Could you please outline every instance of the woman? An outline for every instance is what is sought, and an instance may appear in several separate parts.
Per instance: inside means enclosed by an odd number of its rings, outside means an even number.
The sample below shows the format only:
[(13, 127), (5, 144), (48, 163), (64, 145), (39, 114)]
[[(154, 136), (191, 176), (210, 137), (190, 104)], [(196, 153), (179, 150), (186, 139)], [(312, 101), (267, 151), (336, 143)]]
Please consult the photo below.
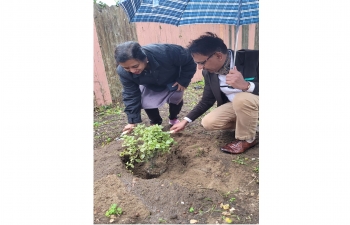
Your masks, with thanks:
[(129, 132), (134, 128), (137, 123), (141, 123), (141, 108), (144, 109), (150, 120), (150, 125), (158, 124), (162, 124), (162, 120), (158, 108), (165, 103), (169, 103), (169, 124), (173, 125), (179, 122), (177, 117), (182, 107), (184, 90), (189, 84), (196, 71), (196, 65), (192, 57), (186, 49), (178, 45), (170, 44), (152, 44), (141, 47), (137, 42), (130, 41), (118, 45), (115, 50), (115, 58), (117, 65), (117, 72), (123, 87), (122, 95), (125, 106), (125, 112), (128, 118), (128, 123), (123, 130)]

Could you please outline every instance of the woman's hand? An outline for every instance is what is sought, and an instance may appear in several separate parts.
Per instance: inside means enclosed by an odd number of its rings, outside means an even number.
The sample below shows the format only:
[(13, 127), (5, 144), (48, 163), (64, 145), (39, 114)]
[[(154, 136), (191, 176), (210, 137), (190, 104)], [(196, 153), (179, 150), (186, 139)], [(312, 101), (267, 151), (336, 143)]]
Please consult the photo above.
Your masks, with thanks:
[(127, 133), (129, 133), (133, 130), (136, 125), (134, 124), (128, 124), (124, 127), (123, 132), (127, 131)]
[(178, 85), (178, 87), (177, 91), (184, 91), (186, 88), (178, 83), (178, 82), (175, 83), (171, 86), (173, 87), (177, 85)]

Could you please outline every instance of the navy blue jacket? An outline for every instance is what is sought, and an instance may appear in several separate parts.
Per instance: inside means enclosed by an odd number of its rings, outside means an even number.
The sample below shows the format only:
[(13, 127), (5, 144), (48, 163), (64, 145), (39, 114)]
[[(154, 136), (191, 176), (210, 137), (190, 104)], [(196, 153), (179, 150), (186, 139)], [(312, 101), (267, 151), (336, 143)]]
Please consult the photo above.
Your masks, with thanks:
[(150, 71), (145, 70), (140, 74), (134, 74), (126, 71), (120, 66), (117, 67), (117, 72), (123, 87), (122, 95), (125, 108), (124, 112), (127, 114), (128, 119), (128, 123), (133, 124), (142, 122), (141, 117), (141, 93), (138, 85), (143, 85), (152, 90), (160, 92), (167, 88), (167, 84), (173, 84), (176, 82), (187, 88), (196, 71), (196, 65), (190, 53), (186, 49), (181, 46), (172, 44), (152, 44), (141, 47), (147, 56), (150, 66)]

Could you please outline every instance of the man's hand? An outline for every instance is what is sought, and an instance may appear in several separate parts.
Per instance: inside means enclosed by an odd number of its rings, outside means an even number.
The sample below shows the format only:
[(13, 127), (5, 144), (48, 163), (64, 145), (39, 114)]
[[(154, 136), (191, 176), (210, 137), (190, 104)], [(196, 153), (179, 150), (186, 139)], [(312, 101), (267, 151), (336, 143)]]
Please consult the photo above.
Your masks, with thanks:
[(248, 88), (249, 82), (245, 81), (242, 74), (238, 71), (236, 67), (235, 66), (233, 70), (232, 68), (229, 72), (230, 73), (226, 75), (226, 83), (231, 86), (237, 89), (243, 90), (247, 90)]
[(126, 133), (129, 133), (133, 130), (136, 125), (134, 124), (128, 124), (124, 127), (123, 132), (126, 131), (128, 132)]
[(183, 120), (182, 121), (174, 125), (170, 128), (170, 131), (174, 131), (174, 133), (175, 133), (179, 131), (183, 130), (188, 122), (189, 121)]
[(176, 86), (177, 84), (178, 86), (177, 92), (178, 91), (184, 91), (185, 89), (185, 87), (181, 85), (177, 82), (173, 84), (172, 87)]

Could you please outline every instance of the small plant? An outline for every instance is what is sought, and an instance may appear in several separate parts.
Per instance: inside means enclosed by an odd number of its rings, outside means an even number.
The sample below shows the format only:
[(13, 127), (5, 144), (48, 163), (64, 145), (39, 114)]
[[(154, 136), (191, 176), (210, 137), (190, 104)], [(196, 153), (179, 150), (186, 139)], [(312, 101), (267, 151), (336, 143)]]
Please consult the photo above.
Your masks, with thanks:
[(162, 219), (163, 218), (159, 218), (159, 222), (162, 223), (166, 223), (166, 220)]
[(230, 199), (229, 201), (231, 202), (231, 203), (237, 199), (233, 197), (231, 198)]
[(94, 127), (97, 128), (101, 125), (103, 124), (101, 123), (97, 121), (98, 122), (94, 122)]
[(106, 217), (110, 217), (112, 215), (121, 215), (122, 213), (122, 208), (118, 207), (117, 208), (117, 204), (112, 204), (108, 210), (106, 211), (105, 215)]
[(245, 160), (239, 157), (241, 156), (239, 156), (234, 160), (231, 161), (234, 162), (235, 162), (239, 164), (243, 165), (247, 164), (243, 161)]
[(194, 212), (194, 208), (192, 207), (190, 207), (189, 212), (192, 213)]
[(257, 173), (259, 173), (259, 166), (255, 167), (253, 167), (253, 171)]
[(138, 124), (133, 130), (133, 135), (124, 135), (122, 139), (124, 140), (122, 146), (122, 147), (126, 147), (125, 150), (120, 153), (120, 156), (127, 156), (128, 160), (126, 163), (126, 168), (134, 168), (134, 163), (144, 162), (153, 159), (159, 155), (157, 154), (162, 154), (170, 152), (170, 148), (174, 142), (169, 133), (162, 131), (163, 126), (159, 125), (155, 125), (147, 127), (143, 124)]
[(204, 80), (204, 79), (197, 82), (194, 83), (194, 89), (203, 89), (204, 85), (205, 85)]
[(226, 198), (232, 193), (229, 191), (226, 193), (224, 193), (225, 198)]
[(198, 148), (196, 156), (199, 157), (204, 155), (204, 150), (202, 148)]
[(112, 115), (121, 115), (121, 114), (123, 110), (123, 108), (118, 105), (115, 105), (112, 104), (108, 105), (104, 105), (97, 108), (97, 111), (99, 116)]

